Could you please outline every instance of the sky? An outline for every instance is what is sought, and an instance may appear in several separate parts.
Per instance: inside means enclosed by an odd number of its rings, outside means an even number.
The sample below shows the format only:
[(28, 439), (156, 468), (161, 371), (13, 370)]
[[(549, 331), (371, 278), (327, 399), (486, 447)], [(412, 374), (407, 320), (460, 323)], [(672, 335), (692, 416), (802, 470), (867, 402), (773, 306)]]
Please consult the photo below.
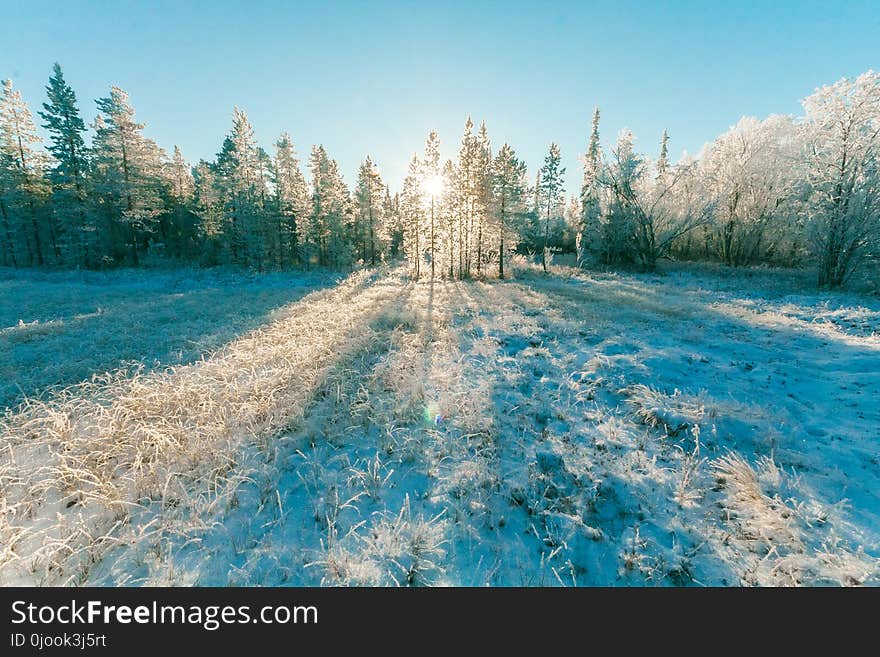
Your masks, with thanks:
[(247, 111), (261, 145), (269, 150), (280, 132), (289, 130), (304, 165), (312, 144), (323, 143), (352, 185), (359, 162), (369, 153), (393, 189), (399, 188), (411, 155), (422, 149), (428, 131), (438, 129), (444, 157), (455, 157), (467, 114), (486, 123), (494, 145), (509, 141), (534, 174), (553, 140), (561, 146), (569, 192), (577, 191), (593, 107), (600, 106), (602, 144), (607, 148), (625, 126), (635, 132), (637, 149), (655, 155), (663, 128), (669, 131), (671, 154), (694, 153), (744, 115), (799, 114), (800, 100), (819, 86), (880, 66), (880, 11), (875, 0), (862, 2), (793, 0), (754, 2), (535, 2), (470, 0), (466, 2), (229, 2), (125, 2), (0, 0), (0, 78), (11, 78), (33, 110), (39, 109), (53, 62), (58, 61), (77, 94), (84, 117), (90, 122), (96, 113), (94, 100), (107, 95), (111, 83), (127, 90), (146, 133), (169, 151), (178, 144), (188, 160), (213, 159), (230, 127), (233, 105)]

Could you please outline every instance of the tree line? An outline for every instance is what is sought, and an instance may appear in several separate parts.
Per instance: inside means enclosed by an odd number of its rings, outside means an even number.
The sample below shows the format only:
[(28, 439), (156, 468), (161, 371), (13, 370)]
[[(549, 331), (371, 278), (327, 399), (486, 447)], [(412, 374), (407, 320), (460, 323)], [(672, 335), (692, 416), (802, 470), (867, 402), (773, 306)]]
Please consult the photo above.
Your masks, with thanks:
[(404, 258), (413, 277), (504, 276), (508, 259), (514, 252), (535, 258), (547, 270), (554, 253), (571, 252), (580, 266), (655, 268), (662, 258), (717, 261), (734, 267), (760, 264), (815, 267), (820, 285), (841, 286), (863, 265), (880, 257), (880, 75), (871, 71), (818, 89), (803, 101), (803, 117), (744, 118), (695, 156), (671, 162), (668, 135), (664, 130), (655, 157), (637, 152), (633, 134), (625, 129), (607, 151), (600, 142), (600, 109), (594, 111), (582, 163), (580, 194), (566, 200), (561, 150), (552, 143), (534, 178), (509, 143), (494, 148), (484, 122), (477, 128), (468, 117), (454, 158), (442, 160), (438, 133), (429, 133), (422, 153), (413, 156), (400, 191), (393, 193), (370, 156), (361, 162), (353, 191), (347, 186), (337, 164), (320, 144), (311, 148), (305, 173), (289, 133), (280, 134), (269, 152), (259, 145), (245, 111), (235, 107), (230, 130), (213, 160), (190, 165), (176, 145), (170, 155), (144, 133), (127, 93), (116, 86), (96, 102), (98, 115), (87, 130), (75, 94), (56, 63), (38, 117), (49, 138), (43, 144), (34, 115), (10, 80), (4, 81), (0, 106), (0, 265), (10, 267), (57, 266), (95, 268), (137, 265), (157, 259), (212, 265), (230, 263), (260, 270), (367, 265)]

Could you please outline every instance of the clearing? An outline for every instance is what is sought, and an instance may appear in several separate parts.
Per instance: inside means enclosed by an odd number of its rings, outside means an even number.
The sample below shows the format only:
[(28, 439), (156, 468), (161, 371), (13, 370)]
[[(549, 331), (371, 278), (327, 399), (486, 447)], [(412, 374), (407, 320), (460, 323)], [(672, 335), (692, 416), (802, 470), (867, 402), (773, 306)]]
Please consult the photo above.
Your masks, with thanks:
[[(399, 270), (357, 271), (331, 288), (328, 275), (250, 277), (245, 285), (232, 274), (206, 292), (182, 278), (176, 292), (163, 279), (119, 286), (108, 301), (62, 304), (71, 283), (4, 278), (0, 306), (0, 357), (8, 409), (0, 424), (0, 546), (0, 584), (191, 585), (880, 585), (880, 301), (873, 297), (817, 292), (775, 272), (736, 274), (680, 269), (661, 275), (586, 274), (558, 267), (550, 276), (525, 267), (510, 281), (411, 281)], [(99, 341), (82, 322), (99, 325)], [(147, 367), (119, 366), (132, 359)]]

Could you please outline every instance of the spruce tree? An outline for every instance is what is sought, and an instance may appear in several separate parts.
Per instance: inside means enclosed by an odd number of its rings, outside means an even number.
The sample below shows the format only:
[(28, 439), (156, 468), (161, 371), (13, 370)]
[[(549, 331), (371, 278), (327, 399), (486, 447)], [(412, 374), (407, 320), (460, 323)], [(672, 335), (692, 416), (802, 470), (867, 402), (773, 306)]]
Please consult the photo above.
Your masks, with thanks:
[(310, 167), (312, 178), (312, 208), (309, 229), (309, 235), (316, 257), (317, 263), (323, 266), (336, 266), (348, 262), (350, 257), (346, 232), (350, 227), (352, 212), (349, 192), (339, 172), (337, 162), (328, 156), (322, 145), (313, 147), (310, 159)]
[(355, 192), (357, 233), (360, 244), (360, 255), (363, 262), (375, 265), (379, 245), (380, 227), (383, 220), (383, 196), (385, 188), (378, 170), (368, 155), (359, 167), (357, 187)]
[(0, 98), (0, 152), (3, 180), (0, 189), (3, 195), (2, 211), (4, 226), (13, 235), (18, 232), (25, 244), (28, 264), (42, 265), (47, 261), (46, 242), (49, 241), (57, 245), (57, 239), (45, 216), (45, 201), (48, 190), (45, 177), (46, 157), (37, 147), (42, 141), (38, 135), (30, 110), (19, 92), (13, 88), (12, 81), (8, 79), (3, 82), (3, 92)]
[(543, 270), (547, 272), (547, 256), (549, 245), (551, 219), (558, 215), (558, 209), (563, 200), (563, 187), (565, 168), (561, 166), (561, 154), (557, 144), (551, 143), (549, 151), (539, 172), (538, 193), (540, 199), (541, 211), (543, 218), (543, 244), (541, 261)]
[(68, 262), (86, 265), (91, 264), (94, 245), (94, 226), (90, 219), (86, 202), (86, 174), (88, 170), (87, 152), (83, 136), (87, 129), (80, 115), (74, 90), (66, 82), (59, 64), (55, 62), (52, 75), (46, 88), (48, 100), (39, 114), (44, 121), (43, 126), (49, 134), (48, 150), (54, 158), (54, 166), (50, 175), (52, 187), (52, 204), (58, 220), (59, 230)]
[(278, 265), (293, 264), (300, 262), (300, 237), (309, 209), (309, 199), (307, 185), (298, 161), (293, 143), (288, 133), (283, 133), (276, 142), (276, 150), (274, 164), (274, 186), (278, 219), (277, 227), (282, 256)]
[(389, 258), (393, 258), (399, 255), (403, 245), (404, 227), (399, 210), (399, 194), (395, 193), (392, 197), (390, 187), (386, 184), (384, 192), (384, 197), (382, 205), (382, 211), (383, 221), (381, 225), (382, 242), (387, 245)]
[(511, 221), (521, 216), (523, 212), (526, 198), (528, 194), (528, 185), (526, 181), (526, 165), (517, 158), (513, 149), (506, 142), (492, 161), (491, 176), (493, 199), (493, 204), (498, 224), (499, 248), (499, 278), (503, 279), (505, 275), (504, 267), (507, 244), (505, 238), (511, 230)]
[(236, 159), (235, 148), (231, 136), (227, 135), (224, 140), (214, 162), (209, 165), (216, 194), (220, 213), (218, 225), (219, 229), (217, 233), (222, 241), (222, 251), (226, 253), (231, 261), (237, 263), (242, 262), (243, 246), (238, 216), (239, 197), (234, 183), (235, 179)]
[(666, 129), (664, 129), (661, 139), (660, 152), (657, 164), (657, 172), (658, 178), (662, 178), (667, 172), (669, 167), (668, 154), (668, 134)]
[(233, 234), (236, 243), (232, 250), (238, 257), (239, 263), (262, 268), (263, 242), (260, 227), (259, 155), (253, 128), (245, 112), (237, 107), (233, 107), (233, 123), (228, 145), (224, 143), (224, 147), (232, 150), (224, 155), (229, 159), (226, 164), (229, 188), (230, 212), (230, 221), (234, 226)]
[[(135, 267), (140, 263), (140, 253), (155, 229), (159, 215), (165, 210), (160, 193), (162, 186), (163, 151), (153, 141), (142, 134), (144, 124), (135, 121), (135, 113), (126, 92), (114, 85), (109, 96), (98, 100), (97, 105), (102, 114), (96, 120), (93, 146), (96, 182), (110, 214), (106, 218), (111, 227), (117, 226)], [(110, 235), (111, 248), (116, 246), (114, 236)]]
[(473, 122), (468, 115), (460, 144), (458, 163), (458, 195), (459, 218), (457, 235), (459, 261), (458, 265), (460, 278), (470, 274), (471, 264), (471, 239), (476, 191), (477, 157), (477, 143), (476, 138), (473, 134)]
[(601, 157), (599, 131), (600, 109), (596, 107), (593, 114), (589, 143), (583, 164), (583, 180), (580, 196), (580, 208), (581, 212), (580, 229), (577, 236), (577, 251), (578, 265), (582, 266), (592, 254), (594, 258), (598, 257), (601, 241), (601, 206), (598, 192), (597, 179), (601, 165)]
[(174, 145), (172, 160), (165, 165), (165, 186), (167, 191), (165, 204), (168, 211), (160, 216), (159, 225), (167, 253), (177, 258), (191, 255), (194, 251), (198, 237), (197, 218), (191, 211), (194, 193), (194, 181), (190, 168), (179, 147)]
[(443, 190), (441, 200), (441, 251), (444, 255), (445, 267), (449, 278), (455, 277), (456, 251), (458, 242), (457, 229), (459, 224), (460, 210), (459, 206), (460, 196), (458, 192), (460, 186), (458, 169), (453, 161), (447, 160), (443, 165), (441, 176), (443, 183)]
[(484, 232), (490, 205), (492, 181), (491, 176), (491, 166), (492, 158), (491, 147), (485, 122), (481, 122), (475, 145), (476, 150), (475, 163), (475, 187), (474, 191), (476, 207), (476, 254), (477, 274), (482, 275), (482, 263), (484, 255)]
[(407, 175), (404, 180), (400, 201), (400, 211), (405, 227), (404, 232), (403, 247), (409, 266), (411, 277), (417, 280), (420, 276), (420, 267), (422, 256), (421, 250), (422, 212), (421, 167), (418, 158), (415, 154), (410, 162)]
[(421, 178), (423, 197), (427, 206), (428, 219), (425, 223), (427, 228), (426, 243), (430, 255), (431, 265), (431, 278), (435, 278), (437, 253), (436, 247), (438, 199), (440, 172), (440, 141), (436, 130), (432, 130), (426, 141), (424, 156), (422, 161)]
[(195, 214), (197, 218), (197, 229), (199, 238), (204, 247), (202, 255), (204, 264), (211, 265), (217, 265), (226, 259), (226, 250), (229, 246), (228, 242), (224, 242), (224, 221), (223, 203), (220, 187), (217, 182), (217, 175), (214, 168), (208, 163), (203, 160), (198, 163), (194, 169), (194, 194), (193, 205)]

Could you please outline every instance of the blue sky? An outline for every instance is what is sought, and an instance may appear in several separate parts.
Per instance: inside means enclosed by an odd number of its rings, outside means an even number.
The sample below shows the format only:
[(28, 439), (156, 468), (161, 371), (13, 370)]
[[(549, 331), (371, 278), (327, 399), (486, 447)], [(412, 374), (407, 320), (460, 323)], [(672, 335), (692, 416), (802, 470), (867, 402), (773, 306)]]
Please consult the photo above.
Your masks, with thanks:
[(606, 146), (625, 125), (634, 131), (639, 149), (655, 152), (663, 128), (668, 128), (672, 153), (694, 152), (742, 116), (800, 112), (799, 100), (820, 85), (880, 66), (880, 12), (875, 2), (503, 2), (202, 2), (64, 2), (0, 0), (0, 77), (10, 77), (36, 111), (53, 62), (59, 60), (89, 122), (95, 115), (94, 101), (116, 83), (128, 91), (147, 133), (169, 151), (177, 143), (190, 161), (213, 157), (230, 126), (232, 105), (246, 109), (266, 149), (282, 130), (290, 131), (303, 161), (312, 143), (323, 143), (352, 183), (358, 162), (369, 152), (393, 187), (399, 186), (410, 155), (421, 148), (428, 130), (438, 128), (446, 156), (454, 156), (466, 115), (486, 120), (493, 143), (509, 141), (534, 172), (552, 140), (561, 144), (570, 192), (576, 189), (593, 106), (602, 109), (601, 134)]

